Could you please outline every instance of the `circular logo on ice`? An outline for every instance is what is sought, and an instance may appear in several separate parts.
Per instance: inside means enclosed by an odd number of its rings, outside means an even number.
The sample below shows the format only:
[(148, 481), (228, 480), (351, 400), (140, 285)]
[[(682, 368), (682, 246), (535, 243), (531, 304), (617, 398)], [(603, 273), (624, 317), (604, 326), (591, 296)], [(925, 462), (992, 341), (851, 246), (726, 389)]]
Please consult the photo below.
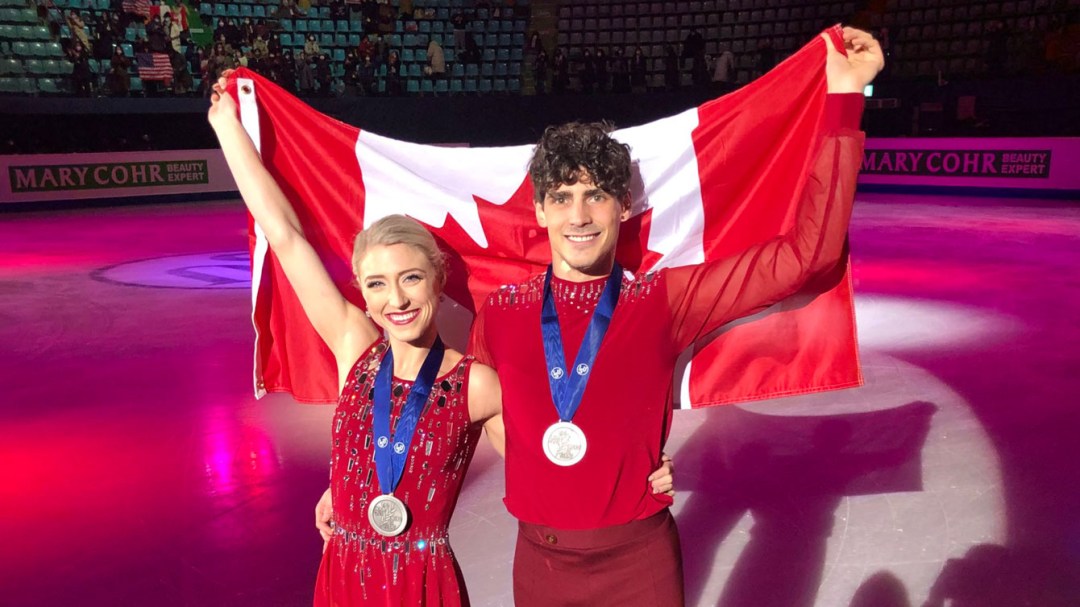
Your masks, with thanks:
[(190, 289), (245, 289), (250, 287), (251, 277), (249, 254), (245, 251), (236, 251), (202, 254), (171, 256), (124, 263), (103, 268), (93, 272), (92, 277), (97, 280), (132, 286)]

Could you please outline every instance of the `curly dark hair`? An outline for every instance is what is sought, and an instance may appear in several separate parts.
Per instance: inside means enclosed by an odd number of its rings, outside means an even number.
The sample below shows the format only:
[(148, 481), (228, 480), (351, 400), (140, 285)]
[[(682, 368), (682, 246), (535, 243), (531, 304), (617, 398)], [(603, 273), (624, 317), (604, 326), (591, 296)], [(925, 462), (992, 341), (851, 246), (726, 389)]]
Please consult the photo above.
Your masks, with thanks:
[(558, 126), (548, 127), (538, 143), (529, 164), (529, 174), (534, 190), (535, 203), (542, 203), (547, 192), (562, 185), (575, 185), (584, 174), (599, 188), (621, 201), (629, 190), (631, 175), (630, 146), (618, 142), (610, 136), (613, 126), (606, 122), (586, 123), (572, 122)]

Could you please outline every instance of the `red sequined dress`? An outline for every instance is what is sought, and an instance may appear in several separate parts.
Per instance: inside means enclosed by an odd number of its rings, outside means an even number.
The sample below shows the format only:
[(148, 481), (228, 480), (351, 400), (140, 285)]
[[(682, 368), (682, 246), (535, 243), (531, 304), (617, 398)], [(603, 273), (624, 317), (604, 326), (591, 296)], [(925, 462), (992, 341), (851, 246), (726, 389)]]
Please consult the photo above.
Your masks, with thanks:
[[(314, 603), (315, 607), (380, 606), (456, 606), (469, 604), (463, 580), (448, 541), (447, 528), (483, 426), (470, 422), (467, 397), (468, 376), (473, 357), (465, 357), (449, 372), (437, 378), (416, 428), (408, 462), (394, 495), (406, 503), (411, 520), (404, 534), (386, 538), (373, 530), (367, 520), (367, 504), (380, 493), (373, 457), (372, 406), (374, 380), (388, 344), (381, 339), (357, 360), (344, 387), (334, 417), (330, 484), (333, 502), (335, 533), (324, 553), (317, 578)], [(394, 427), (413, 382), (393, 378), (391, 423)]]

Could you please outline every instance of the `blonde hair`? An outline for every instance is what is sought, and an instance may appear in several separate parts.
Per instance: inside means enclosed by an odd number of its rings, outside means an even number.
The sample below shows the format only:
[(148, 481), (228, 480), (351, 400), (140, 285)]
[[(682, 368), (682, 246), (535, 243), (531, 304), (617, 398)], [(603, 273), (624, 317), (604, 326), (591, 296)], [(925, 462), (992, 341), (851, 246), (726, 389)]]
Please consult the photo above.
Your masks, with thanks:
[(432, 234), (419, 222), (404, 215), (396, 214), (381, 218), (356, 236), (351, 260), (353, 273), (358, 277), (360, 262), (369, 249), (376, 246), (389, 246), (399, 244), (407, 245), (424, 254), (435, 270), (437, 282), (440, 287), (445, 284), (447, 272), (446, 256), (439, 248)]

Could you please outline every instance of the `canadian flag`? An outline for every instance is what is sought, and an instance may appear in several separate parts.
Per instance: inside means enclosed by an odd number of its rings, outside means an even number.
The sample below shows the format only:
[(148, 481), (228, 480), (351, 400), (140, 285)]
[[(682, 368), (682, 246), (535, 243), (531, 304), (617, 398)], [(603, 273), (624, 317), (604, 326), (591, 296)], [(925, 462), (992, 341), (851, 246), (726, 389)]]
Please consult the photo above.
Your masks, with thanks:
[[(527, 167), (533, 145), (493, 148), (448, 148), (397, 141), (339, 122), (319, 113), (255, 73), (240, 68), (228, 86), (239, 101), (241, 117), (264, 162), (297, 211), (305, 232), (347, 300), (364, 305), (349, 264), (354, 237), (362, 229), (387, 214), (404, 213), (426, 224), (451, 258), (446, 304), (440, 311), (440, 329), (449, 344), (464, 347), (472, 316), (492, 289), (540, 273), (551, 259), (546, 233), (536, 226)], [(633, 217), (622, 226), (617, 258), (624, 267), (635, 272), (692, 264), (729, 256), (788, 229), (820, 135), (826, 90), (824, 42), (818, 37), (767, 74), (739, 90), (674, 116), (615, 132), (615, 137), (631, 146), (634, 164)], [(862, 383), (857, 357), (851, 283), (847, 273), (812, 286), (760, 313), (727, 326), (685, 354), (677, 402), (683, 409), (856, 386)], [(256, 330), (256, 392), (286, 391), (302, 402), (333, 402), (337, 398), (335, 366), (329, 351), (307, 321), (295, 295), (259, 231), (249, 218), (253, 267), (253, 318)], [(838, 27), (828, 31), (837, 40)]]

